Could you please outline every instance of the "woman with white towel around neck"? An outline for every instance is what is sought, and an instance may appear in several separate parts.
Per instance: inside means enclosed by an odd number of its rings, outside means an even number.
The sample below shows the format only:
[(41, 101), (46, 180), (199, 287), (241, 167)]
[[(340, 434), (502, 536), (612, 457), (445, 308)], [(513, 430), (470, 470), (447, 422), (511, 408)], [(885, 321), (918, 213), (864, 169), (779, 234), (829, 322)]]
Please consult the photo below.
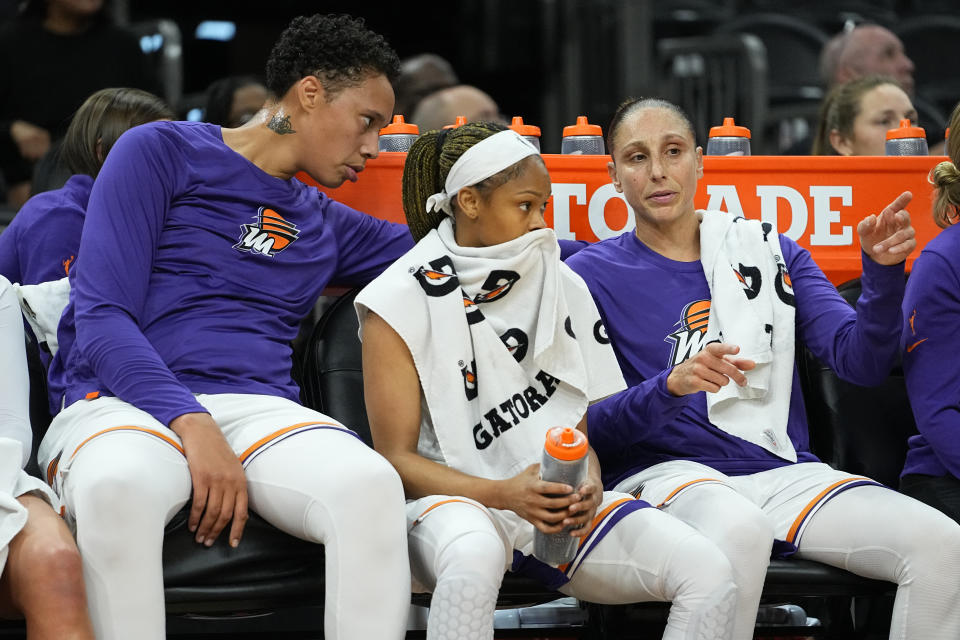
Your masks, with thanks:
[[(498, 590), (506, 570), (521, 571), (570, 596), (602, 603), (673, 601), (664, 639), (729, 638), (734, 594), (730, 565), (718, 550), (695, 530), (629, 495), (601, 491), (599, 466), (591, 450), (588, 480), (578, 488), (540, 480), (538, 467), (547, 429), (559, 425), (586, 430), (585, 412), (589, 403), (624, 389), (623, 380), (593, 302), (582, 280), (560, 262), (556, 237), (542, 218), (552, 189), (542, 158), (523, 138), (495, 123), (471, 123), (452, 130), (426, 132), (410, 149), (403, 176), (403, 205), (416, 246), (359, 294), (356, 303), (362, 327), (365, 398), (375, 447), (396, 467), (407, 494), (408, 541), (415, 588), (432, 592), (427, 638), (491, 639)], [(582, 537), (576, 556), (569, 564), (554, 568), (532, 557), (533, 530)]]
[(633, 211), (637, 228), (586, 248), (567, 262), (590, 286), (629, 389), (589, 407), (589, 437), (603, 465), (605, 488), (634, 494), (696, 528), (720, 548), (733, 566), (738, 595), (735, 639), (751, 639), (770, 555), (794, 555), (899, 584), (889, 637), (931, 640), (960, 638), (960, 526), (933, 509), (865, 478), (832, 469), (810, 453), (807, 421), (793, 358), (795, 340), (800, 340), (843, 378), (860, 385), (876, 385), (888, 375), (898, 353), (905, 258), (916, 245), (906, 206), (911, 194), (903, 193), (881, 212), (862, 219), (857, 228), (863, 254), (862, 294), (855, 312), (840, 296), (805, 250), (766, 223), (716, 211), (696, 211), (693, 199), (704, 167), (688, 116), (672, 103), (650, 99), (626, 101), (617, 111), (608, 130), (609, 174)]

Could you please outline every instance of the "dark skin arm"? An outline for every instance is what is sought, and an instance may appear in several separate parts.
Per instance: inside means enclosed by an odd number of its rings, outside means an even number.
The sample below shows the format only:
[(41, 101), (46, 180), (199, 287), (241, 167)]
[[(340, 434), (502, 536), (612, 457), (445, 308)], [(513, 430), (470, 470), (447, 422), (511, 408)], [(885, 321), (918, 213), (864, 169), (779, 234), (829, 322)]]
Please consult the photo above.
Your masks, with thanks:
[[(370, 311), (363, 325), (363, 357), (364, 387), (367, 410), (375, 447), (398, 471), (408, 498), (417, 498), (437, 494), (465, 496), (491, 508), (512, 510), (544, 533), (558, 533), (569, 527), (575, 527), (570, 534), (576, 536), (585, 534), (602, 496), (599, 467), (591, 449), (589, 479), (576, 491), (568, 485), (539, 480), (539, 464), (533, 464), (512, 478), (493, 480), (469, 475), (421, 456), (417, 450), (421, 419), (420, 382), (412, 357), (402, 338), (379, 316)], [(585, 432), (585, 417), (577, 427)]]

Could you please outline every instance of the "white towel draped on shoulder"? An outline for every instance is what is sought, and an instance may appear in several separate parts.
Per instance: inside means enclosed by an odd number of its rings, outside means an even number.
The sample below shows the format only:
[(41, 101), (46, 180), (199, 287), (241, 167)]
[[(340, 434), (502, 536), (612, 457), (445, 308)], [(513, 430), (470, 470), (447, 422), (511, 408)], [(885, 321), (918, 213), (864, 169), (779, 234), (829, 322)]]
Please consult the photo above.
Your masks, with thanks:
[(769, 223), (746, 219), (723, 211), (698, 211), (700, 222), (701, 260), (711, 293), (711, 302), (707, 333), (707, 343), (718, 340), (740, 346), (738, 357), (754, 360), (757, 364), (755, 369), (746, 373), (747, 387), (730, 383), (715, 393), (707, 393), (708, 417), (713, 424), (724, 431), (758, 445), (784, 459), (797, 462), (796, 452), (787, 432), (787, 427), (795, 351), (795, 304), (790, 280), (782, 254), (777, 231)]
[(560, 262), (556, 237), (551, 229), (536, 230), (504, 244), (481, 248), (461, 247), (454, 240), (452, 220), (446, 219), (360, 293), (355, 304), (362, 324), (368, 310), (377, 313), (402, 337), (410, 351), (418, 373), (428, 413), (421, 424), (431, 424), (445, 464), (475, 476), (498, 479), (510, 477), (540, 459), (546, 430), (556, 425), (577, 425), (590, 402), (624, 389), (624, 381), (594, 303), (582, 279)]

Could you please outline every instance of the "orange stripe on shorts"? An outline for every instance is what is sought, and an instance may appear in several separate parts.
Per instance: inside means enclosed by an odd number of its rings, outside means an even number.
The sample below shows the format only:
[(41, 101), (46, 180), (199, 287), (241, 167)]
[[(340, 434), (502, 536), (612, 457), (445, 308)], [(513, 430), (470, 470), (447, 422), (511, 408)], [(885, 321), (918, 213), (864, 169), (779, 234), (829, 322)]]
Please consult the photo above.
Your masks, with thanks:
[(118, 426), (105, 429), (92, 435), (79, 444), (71, 455), (71, 460), (83, 446), (95, 438), (106, 433), (117, 431), (133, 431), (146, 433), (154, 436), (164, 441), (172, 446), (182, 454), (185, 454), (182, 446), (166, 435), (154, 430), (142, 427), (129, 425), (125, 426)]
[(798, 531), (802, 523), (813, 508), (827, 495), (835, 489), (850, 482), (866, 480), (865, 478), (855, 477), (841, 480), (829, 486), (821, 492), (802, 510), (789, 529), (787, 537), (787, 542), (794, 543)]
[(663, 506), (676, 496), (680, 492), (684, 489), (694, 484), (704, 482), (718, 482), (718, 480), (713, 478), (700, 478), (685, 483), (676, 488), (657, 506), (659, 508)]
[(342, 424), (337, 423), (317, 421), (296, 424), (279, 430), (264, 437), (257, 441), (245, 450), (239, 457), (240, 461), (243, 462), (259, 448), (273, 440), (294, 430), (308, 426), (321, 425), (342, 428)]

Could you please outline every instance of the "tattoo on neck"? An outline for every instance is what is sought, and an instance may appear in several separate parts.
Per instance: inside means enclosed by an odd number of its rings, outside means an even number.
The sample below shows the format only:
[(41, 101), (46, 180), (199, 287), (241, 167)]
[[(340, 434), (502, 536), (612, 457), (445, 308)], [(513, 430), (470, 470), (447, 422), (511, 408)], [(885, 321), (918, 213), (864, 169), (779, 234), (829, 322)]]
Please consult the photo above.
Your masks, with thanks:
[(282, 112), (279, 112), (273, 116), (266, 126), (279, 135), (292, 134), (297, 132), (292, 128), (289, 115), (282, 115)]

